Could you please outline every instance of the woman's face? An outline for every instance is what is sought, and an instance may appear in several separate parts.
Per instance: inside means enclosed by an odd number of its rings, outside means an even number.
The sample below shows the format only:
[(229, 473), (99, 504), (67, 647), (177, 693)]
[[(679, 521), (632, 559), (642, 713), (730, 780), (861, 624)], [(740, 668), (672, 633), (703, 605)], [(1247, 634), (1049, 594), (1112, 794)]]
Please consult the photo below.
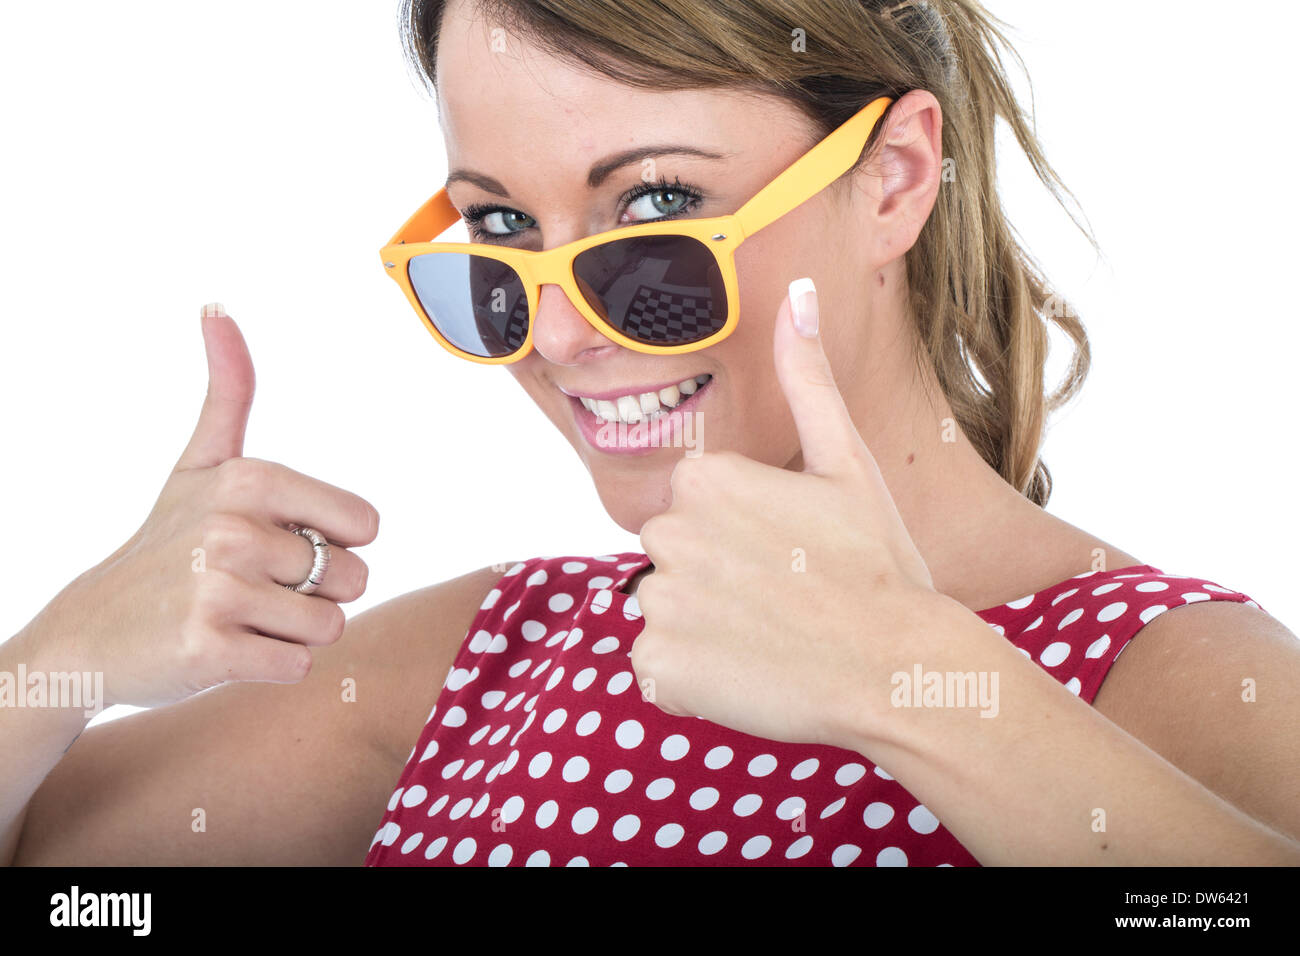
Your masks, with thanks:
[[(448, 185), (451, 200), (463, 214), (470, 205), (500, 207), (479, 220), (480, 240), (533, 250), (552, 248), (601, 231), (664, 217), (697, 218), (733, 213), (816, 141), (811, 124), (795, 107), (779, 99), (725, 91), (657, 91), (636, 89), (578, 71), (503, 33), (476, 16), (471, 4), (455, 0), (447, 7), (437, 52), (439, 109), (451, 171), (471, 174)], [(692, 438), (703, 451), (731, 450), (768, 465), (799, 467), (799, 441), (773, 366), (773, 323), (790, 280), (811, 275), (818, 286), (823, 340), (850, 412), (860, 408), (853, 395), (869, 353), (870, 305), (862, 294), (872, 264), (853, 208), (867, 196), (845, 178), (747, 240), (735, 253), (742, 313), (736, 331), (720, 343), (691, 353), (659, 356), (629, 350), (605, 337), (582, 317), (558, 286), (542, 287), (531, 354), (507, 368), (585, 461), (607, 511), (621, 527), (638, 534), (642, 523), (671, 504), (670, 474)], [(694, 419), (677, 441), (631, 453), (594, 444), (579, 422), (594, 415), (572, 396), (655, 393), (663, 405), (674, 398), (671, 385), (710, 376), (690, 405)], [(645, 147), (653, 151), (609, 170), (592, 186), (591, 171), (619, 154)], [(645, 189), (663, 176), (673, 188)]]

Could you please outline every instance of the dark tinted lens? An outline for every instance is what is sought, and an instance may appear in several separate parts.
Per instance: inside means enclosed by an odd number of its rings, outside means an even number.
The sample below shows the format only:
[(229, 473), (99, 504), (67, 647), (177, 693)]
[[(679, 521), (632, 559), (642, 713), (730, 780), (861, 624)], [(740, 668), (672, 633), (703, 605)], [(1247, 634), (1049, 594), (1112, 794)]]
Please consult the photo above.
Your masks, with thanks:
[(498, 260), (475, 255), (439, 252), (414, 256), (409, 262), (408, 273), (414, 290), (427, 315), (438, 330), (449, 342), (467, 353), (482, 357), (500, 357), (517, 351), (525, 341), (528, 325), (528, 304), (523, 284), (513, 269)]
[(703, 242), (684, 236), (651, 236), (616, 240), (586, 250), (575, 258), (573, 269), (576, 281), (588, 303), (617, 330), (640, 343), (669, 345), (695, 342), (713, 335), (724, 326), (728, 311), (725, 289), (717, 260)]

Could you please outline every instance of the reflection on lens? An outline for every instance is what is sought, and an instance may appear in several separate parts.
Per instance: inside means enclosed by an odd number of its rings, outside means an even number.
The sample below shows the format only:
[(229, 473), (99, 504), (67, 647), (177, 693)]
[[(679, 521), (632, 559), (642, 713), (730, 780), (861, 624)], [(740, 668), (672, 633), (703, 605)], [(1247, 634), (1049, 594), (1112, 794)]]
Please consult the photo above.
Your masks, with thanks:
[(415, 293), (431, 322), (450, 343), (465, 352), (482, 357), (501, 357), (517, 351), (525, 342), (528, 326), (528, 307), (525, 289), (517, 273), (503, 262), (479, 255), (438, 252), (414, 256), (409, 262), (408, 273)]
[(725, 288), (716, 258), (703, 242), (686, 236), (651, 236), (611, 241), (578, 254), (573, 267), (575, 281), (592, 308), (626, 337), (648, 344), (686, 344), (713, 336), (724, 326), (728, 310)]

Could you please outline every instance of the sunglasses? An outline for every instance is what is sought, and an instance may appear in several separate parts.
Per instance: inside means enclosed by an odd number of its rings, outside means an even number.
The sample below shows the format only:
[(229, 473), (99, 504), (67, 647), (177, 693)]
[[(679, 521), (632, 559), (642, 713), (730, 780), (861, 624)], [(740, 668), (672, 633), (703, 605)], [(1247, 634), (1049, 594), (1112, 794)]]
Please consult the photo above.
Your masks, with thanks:
[(520, 361), (532, 350), (533, 325), (543, 284), (559, 285), (582, 316), (607, 338), (629, 349), (650, 354), (674, 354), (698, 350), (725, 339), (739, 320), (739, 294), (734, 252), (743, 241), (825, 189), (858, 162), (869, 136), (892, 99), (882, 96), (871, 102), (783, 171), (734, 214), (708, 218), (648, 222), (602, 232), (548, 250), (534, 251), (483, 243), (432, 242), (462, 218), (443, 188), (423, 205), (381, 251), (383, 264), (435, 339), (452, 354), (477, 363), (504, 364)]

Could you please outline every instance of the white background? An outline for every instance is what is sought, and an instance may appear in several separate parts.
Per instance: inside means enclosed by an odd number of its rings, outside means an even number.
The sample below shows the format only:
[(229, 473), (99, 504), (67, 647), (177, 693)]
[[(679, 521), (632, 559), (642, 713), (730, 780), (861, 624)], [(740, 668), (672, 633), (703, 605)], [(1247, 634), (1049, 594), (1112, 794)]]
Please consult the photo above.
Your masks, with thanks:
[[(393, 4), (228, 0), (215, 9), (164, 2), (7, 4), (0, 8), (0, 264), (0, 414), (5, 542), (0, 549), (0, 637), (17, 632), (64, 584), (117, 548), (142, 522), (192, 430), (207, 383), (198, 307), (222, 300), (249, 340), (259, 384), (244, 453), (278, 461), (366, 496), (383, 515), (379, 539), (361, 552), (371, 567), (369, 591), (349, 613), (490, 563), (550, 554), (639, 550), (638, 541), (605, 516), (584, 467), (505, 371), (455, 361), (433, 343), (380, 265), (377, 249), (447, 172), (433, 103), (415, 88), (401, 57)], [(1081, 398), (1057, 417), (1043, 452), (1057, 484), (1048, 510), (1168, 572), (1196, 574), (1249, 594), (1287, 625), (1300, 630), (1295, 557), (1293, 365), (1300, 341), (1290, 283), (1296, 272), (1292, 44), (1300, 19), (1291, 4), (1263, 4), (1244, 17), (1219, 3), (990, 1), (1026, 59), (1047, 154), (1077, 195), (1109, 259), (1101, 263), (1013, 151), (1002, 150), (1005, 205), (1058, 289), (1077, 304), (1093, 342), (1094, 368)], [(1053, 381), (1064, 365), (1060, 337), (1052, 358)]]

